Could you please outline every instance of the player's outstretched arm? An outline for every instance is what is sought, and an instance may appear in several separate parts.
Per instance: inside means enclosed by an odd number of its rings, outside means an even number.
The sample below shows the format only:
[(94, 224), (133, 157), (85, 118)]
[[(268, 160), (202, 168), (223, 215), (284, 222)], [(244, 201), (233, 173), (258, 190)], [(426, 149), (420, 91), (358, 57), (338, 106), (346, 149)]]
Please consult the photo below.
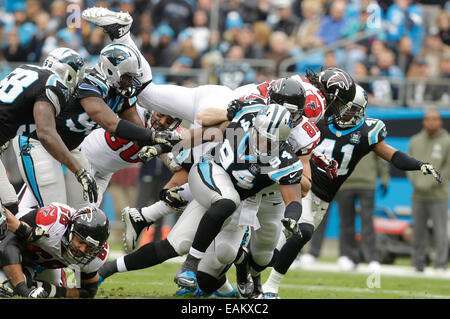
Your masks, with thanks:
[(49, 102), (40, 101), (35, 103), (33, 112), (36, 125), (36, 131), (39, 140), (47, 151), (57, 160), (64, 165), (77, 176), (78, 181), (82, 184), (84, 193), (84, 199), (93, 202), (97, 202), (98, 192), (98, 188), (94, 178), (89, 174), (73, 156), (62, 140), (56, 130), (55, 115), (55, 109)]
[(389, 145), (383, 140), (375, 145), (373, 151), (379, 156), (393, 164), (393, 166), (399, 169), (407, 171), (417, 170), (421, 170), (424, 175), (431, 174), (433, 175), (437, 182), (441, 183), (441, 179), (440, 172), (429, 163), (424, 163), (412, 157), (406, 153), (400, 151)]
[(49, 102), (40, 101), (35, 103), (34, 110), (33, 112), (36, 125), (36, 131), (39, 140), (48, 152), (56, 159), (63, 164), (74, 173), (83, 168), (82, 167), (71, 154), (59, 135), (56, 130), (55, 113), (54, 107)]

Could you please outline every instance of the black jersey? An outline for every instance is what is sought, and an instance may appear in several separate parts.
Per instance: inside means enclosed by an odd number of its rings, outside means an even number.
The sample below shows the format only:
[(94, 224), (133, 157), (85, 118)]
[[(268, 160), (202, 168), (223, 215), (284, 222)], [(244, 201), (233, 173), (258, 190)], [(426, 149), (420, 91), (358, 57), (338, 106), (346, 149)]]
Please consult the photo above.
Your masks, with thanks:
[(2, 145), (15, 136), (22, 133), (28, 125), (34, 124), (34, 117), (33, 113), (34, 105), (37, 101), (44, 101), (52, 104), (55, 108), (55, 114), (57, 115), (64, 111), (67, 102), (69, 98), (68, 88), (57, 75), (50, 70), (41, 67), (29, 65), (21, 65), (16, 68), (0, 82), (0, 145)]
[[(254, 104), (244, 107), (237, 113), (233, 120), (226, 129), (223, 142), (213, 148), (209, 155), (211, 155), (216, 163), (224, 168), (229, 175), (242, 200), (254, 195), (266, 187), (276, 183), (282, 185), (296, 184), (300, 183), (303, 168), (302, 164), (289, 144), (286, 143), (279, 151), (278, 154), (262, 157), (253, 155), (250, 152), (249, 142), (250, 132), (254, 124), (254, 120), (259, 110), (266, 106), (265, 104)], [(184, 167), (189, 169), (189, 166), (184, 165), (184, 159), (189, 158), (189, 149), (177, 157), (179, 163)]]
[(136, 98), (127, 98), (122, 96), (113, 88), (109, 86), (104, 78), (93, 68), (85, 76), (77, 88), (75, 98), (71, 99), (65, 109), (56, 119), (57, 130), (63, 141), (69, 150), (73, 150), (81, 144), (85, 137), (91, 133), (95, 129), (100, 126), (91, 119), (80, 103), (81, 99), (89, 97), (97, 97), (103, 99), (108, 106), (116, 113), (119, 114), (128, 109), (135, 106), (136, 102)]
[(341, 186), (354, 170), (359, 161), (374, 148), (376, 144), (382, 141), (387, 136), (387, 131), (384, 123), (380, 120), (376, 119), (367, 118), (356, 126), (345, 130), (338, 129), (334, 124), (329, 124), (324, 120), (319, 121), (317, 125), (321, 133), (321, 141), (315, 149), (338, 162), (338, 178), (331, 181), (325, 172), (311, 163), (312, 185), (312, 192), (324, 201), (331, 202)]

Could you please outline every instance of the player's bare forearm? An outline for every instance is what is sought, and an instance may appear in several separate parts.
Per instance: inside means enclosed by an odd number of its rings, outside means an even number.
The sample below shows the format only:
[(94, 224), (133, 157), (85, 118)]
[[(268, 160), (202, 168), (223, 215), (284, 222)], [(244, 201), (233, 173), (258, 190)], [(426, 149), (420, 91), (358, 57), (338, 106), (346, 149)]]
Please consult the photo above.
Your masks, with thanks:
[(188, 182), (188, 180), (189, 172), (184, 169), (181, 169), (173, 174), (172, 178), (169, 181), (164, 187), (164, 189), (169, 189), (176, 186), (181, 186)]
[(55, 115), (53, 106), (46, 102), (36, 102), (34, 109), (34, 117), (36, 125), (36, 131), (39, 140), (46, 150), (57, 160), (64, 165), (75, 174), (81, 168), (81, 166), (72, 155), (57, 132), (56, 130)]
[(18, 228), (20, 224), (20, 222), (8, 209), (4, 208), (6, 210), (8, 217), (8, 222), (7, 220), (8, 226), (8, 230), (14, 233)]
[(203, 126), (212, 126), (217, 125), (225, 121), (227, 121), (227, 110), (220, 109), (216, 108), (208, 108), (198, 113), (196, 117), (196, 121)]
[(145, 127), (145, 123), (143, 123), (136, 110), (136, 106), (133, 107), (124, 111), (120, 114), (120, 118), (128, 121), (137, 125), (141, 127)]
[(305, 197), (308, 192), (311, 188), (312, 187), (311, 176), (310, 160), (311, 156), (309, 153), (308, 155), (300, 156), (299, 157), (302, 163), (303, 167), (302, 178), (300, 182), (301, 186), (301, 190), (302, 198)]
[[(120, 120), (117, 116), (106, 104), (101, 98), (95, 97), (88, 97), (80, 100), (80, 103), (87, 113), (91, 119), (105, 129), (108, 133), (113, 134), (115, 133), (117, 126)], [(142, 126), (142, 122), (140, 125)]]

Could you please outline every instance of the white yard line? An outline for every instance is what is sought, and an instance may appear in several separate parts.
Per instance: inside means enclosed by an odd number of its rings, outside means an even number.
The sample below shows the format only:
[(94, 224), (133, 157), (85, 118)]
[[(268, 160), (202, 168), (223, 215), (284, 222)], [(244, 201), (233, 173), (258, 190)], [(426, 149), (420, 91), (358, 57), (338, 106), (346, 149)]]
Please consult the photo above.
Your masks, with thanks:
[(421, 298), (450, 299), (450, 295), (445, 295), (431, 294), (424, 292), (415, 292), (399, 290), (395, 290), (375, 288), (354, 288), (334, 286), (326, 286), (304, 285), (281, 284), (281, 288), (297, 290), (300, 289), (322, 291), (349, 292), (348, 293), (380, 294), (380, 293), (387, 294), (391, 294), (408, 297)]

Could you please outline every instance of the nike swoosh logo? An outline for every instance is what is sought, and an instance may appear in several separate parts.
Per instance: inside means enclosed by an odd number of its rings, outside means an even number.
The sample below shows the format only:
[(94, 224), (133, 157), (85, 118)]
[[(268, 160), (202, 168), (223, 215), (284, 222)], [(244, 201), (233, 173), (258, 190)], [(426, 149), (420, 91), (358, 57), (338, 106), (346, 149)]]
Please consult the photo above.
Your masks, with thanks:
[(292, 178), (298, 173), (292, 173), (294, 174), (290, 174), (289, 177)]

